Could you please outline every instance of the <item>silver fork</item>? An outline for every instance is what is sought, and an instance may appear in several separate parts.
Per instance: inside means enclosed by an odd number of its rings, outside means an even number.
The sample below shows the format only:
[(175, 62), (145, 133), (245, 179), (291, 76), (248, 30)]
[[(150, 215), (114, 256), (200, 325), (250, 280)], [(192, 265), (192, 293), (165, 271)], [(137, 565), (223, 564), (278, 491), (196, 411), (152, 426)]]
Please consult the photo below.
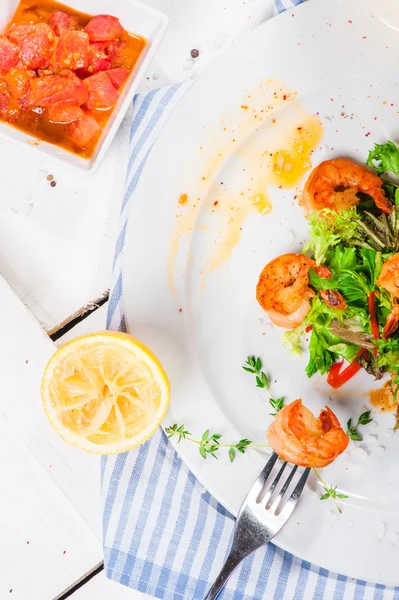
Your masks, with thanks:
[(274, 494), (288, 462), (284, 462), (270, 485), (265, 485), (278, 458), (274, 452), (246, 497), (239, 511), (235, 526), (232, 546), (224, 565), (217, 578), (206, 596), (205, 600), (214, 600), (218, 595), (235, 569), (246, 557), (257, 549), (266, 544), (279, 532), (292, 513), (304, 488), (310, 469), (305, 469), (300, 476), (299, 480), (290, 494), (286, 493), (293, 479), (298, 467), (293, 465), (286, 479), (281, 481), (282, 488)]

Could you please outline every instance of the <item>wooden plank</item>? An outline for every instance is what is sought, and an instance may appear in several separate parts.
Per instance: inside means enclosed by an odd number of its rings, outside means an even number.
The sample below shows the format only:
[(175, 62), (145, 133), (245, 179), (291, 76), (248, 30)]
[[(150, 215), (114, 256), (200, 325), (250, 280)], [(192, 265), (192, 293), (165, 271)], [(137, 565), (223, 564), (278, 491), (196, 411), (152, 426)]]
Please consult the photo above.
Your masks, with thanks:
[[(5, 141), (0, 143), (0, 162), (2, 166), (2, 176), (0, 182), (0, 273), (45, 329), (50, 331), (83, 307), (101, 296), (109, 286), (119, 212), (125, 177), (130, 120), (125, 121), (99, 170), (93, 175), (80, 174), (59, 166), (48, 157), (30, 148), (24, 150)], [(52, 188), (46, 177), (51, 173), (57, 185)], [(23, 175), (21, 178), (21, 164), (23, 164)]]
[(55, 347), (4, 280), (0, 279), (0, 362), (2, 366), (2, 393), (0, 397), (0, 467), (3, 479), (2, 492), (0, 496), (0, 597), (7, 597), (11, 588), (14, 599), (42, 598), (50, 600), (102, 560), (100, 527), (98, 458), (69, 447), (51, 429), (41, 407), (39, 389), (43, 369)]

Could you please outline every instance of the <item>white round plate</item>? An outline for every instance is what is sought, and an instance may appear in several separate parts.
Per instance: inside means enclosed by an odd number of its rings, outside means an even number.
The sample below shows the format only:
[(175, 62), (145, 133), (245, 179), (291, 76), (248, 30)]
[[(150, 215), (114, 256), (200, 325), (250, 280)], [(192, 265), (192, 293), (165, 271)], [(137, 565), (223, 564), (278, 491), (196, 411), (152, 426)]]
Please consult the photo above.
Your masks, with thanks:
[[(304, 211), (298, 204), (295, 188), (280, 187), (270, 176), (270, 153), (289, 147), (291, 139), (318, 117), (323, 127), (322, 140), (311, 139), (313, 164), (334, 156), (348, 156), (364, 162), (373, 143), (398, 138), (399, 122), (398, 58), (399, 54), (399, 13), (391, 2), (365, 0), (331, 1), (306, 3), (265, 23), (225, 53), (189, 90), (165, 125), (150, 154), (140, 180), (130, 214), (124, 261), (124, 302), (129, 330), (155, 350), (168, 371), (172, 386), (172, 404), (164, 425), (182, 424), (197, 437), (206, 429), (223, 434), (225, 442), (248, 438), (265, 444), (265, 432), (272, 418), (266, 393), (256, 388), (253, 377), (240, 368), (248, 354), (259, 354), (271, 376), (273, 392), (289, 401), (300, 397), (316, 412), (328, 403), (343, 424), (350, 417), (356, 419), (368, 406), (368, 390), (374, 385), (370, 377), (361, 372), (337, 394), (328, 389), (323, 377), (307, 379), (304, 370), (307, 358), (292, 357), (281, 343), (282, 330), (272, 326), (255, 299), (255, 285), (263, 265), (280, 253), (300, 250), (308, 235)], [(302, 558), (337, 572), (374, 582), (398, 585), (399, 523), (398, 435), (393, 433), (393, 415), (373, 410), (374, 422), (362, 428), (363, 443), (355, 443), (330, 467), (323, 470), (324, 479), (348, 495), (340, 515), (330, 501), (320, 501), (320, 487), (311, 479), (292, 519), (275, 539), (276, 544)], [(226, 451), (220, 450), (218, 460), (201, 458), (195, 445), (184, 441), (175, 447), (191, 470), (214, 496), (229, 510), (236, 514), (242, 500), (267, 458), (261, 451), (249, 450), (230, 464)], [(269, 198), (272, 210), (263, 216), (255, 210), (254, 197)]]

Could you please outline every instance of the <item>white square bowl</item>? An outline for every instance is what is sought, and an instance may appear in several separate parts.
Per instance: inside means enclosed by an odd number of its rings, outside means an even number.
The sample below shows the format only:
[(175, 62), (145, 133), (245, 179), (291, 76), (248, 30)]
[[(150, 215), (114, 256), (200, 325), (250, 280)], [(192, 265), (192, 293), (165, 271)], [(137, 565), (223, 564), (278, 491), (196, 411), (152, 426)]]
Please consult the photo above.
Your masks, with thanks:
[[(64, 0), (65, 5), (80, 12), (84, 12), (94, 16), (98, 14), (110, 14), (120, 19), (121, 24), (129, 33), (136, 34), (144, 38), (147, 42), (135, 67), (123, 89), (120, 97), (99, 139), (94, 153), (89, 159), (85, 159), (64, 149), (23, 132), (4, 122), (0, 121), (0, 137), (22, 145), (31, 144), (33, 151), (38, 149), (65, 165), (77, 169), (81, 172), (93, 173), (98, 167), (105, 155), (127, 111), (139, 84), (143, 77), (152, 58), (164, 35), (168, 24), (168, 18), (160, 12), (137, 3), (133, 0), (68, 0)], [(18, 6), (19, 0), (0, 0), (0, 32), (4, 30)]]

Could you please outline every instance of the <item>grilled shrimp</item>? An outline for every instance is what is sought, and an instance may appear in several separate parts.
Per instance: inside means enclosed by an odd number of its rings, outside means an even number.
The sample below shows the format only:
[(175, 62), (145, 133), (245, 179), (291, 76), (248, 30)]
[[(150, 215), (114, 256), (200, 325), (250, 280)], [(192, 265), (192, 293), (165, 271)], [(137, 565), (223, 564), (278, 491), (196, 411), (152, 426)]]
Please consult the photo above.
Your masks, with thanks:
[(335, 210), (343, 210), (358, 204), (359, 200), (356, 193), (361, 192), (370, 196), (381, 211), (389, 215), (392, 210), (392, 203), (386, 196), (382, 187), (383, 182), (375, 173), (344, 158), (338, 158), (322, 162), (312, 171), (305, 185), (302, 198), (304, 204), (312, 211), (328, 208)]
[(267, 436), (270, 446), (281, 458), (296, 465), (313, 468), (322, 468), (333, 462), (348, 447), (349, 439), (343, 430), (337, 418), (327, 405), (320, 413), (319, 419), (315, 417), (310, 410), (303, 405), (301, 399), (297, 399), (278, 412), (273, 423), (268, 427)]
[(256, 295), (258, 302), (267, 313), (272, 322), (281, 327), (292, 329), (298, 326), (305, 318), (311, 308), (309, 300), (316, 294), (309, 286), (309, 279), (308, 275), (309, 269), (316, 265), (315, 261), (300, 254), (288, 253), (274, 259), (266, 265), (261, 273), (257, 286)]
[(384, 340), (388, 339), (397, 329), (399, 325), (399, 306), (397, 303), (399, 299), (399, 254), (396, 254), (384, 263), (379, 277), (377, 280), (376, 284), (389, 292), (396, 303), (387, 319), (382, 336)]

